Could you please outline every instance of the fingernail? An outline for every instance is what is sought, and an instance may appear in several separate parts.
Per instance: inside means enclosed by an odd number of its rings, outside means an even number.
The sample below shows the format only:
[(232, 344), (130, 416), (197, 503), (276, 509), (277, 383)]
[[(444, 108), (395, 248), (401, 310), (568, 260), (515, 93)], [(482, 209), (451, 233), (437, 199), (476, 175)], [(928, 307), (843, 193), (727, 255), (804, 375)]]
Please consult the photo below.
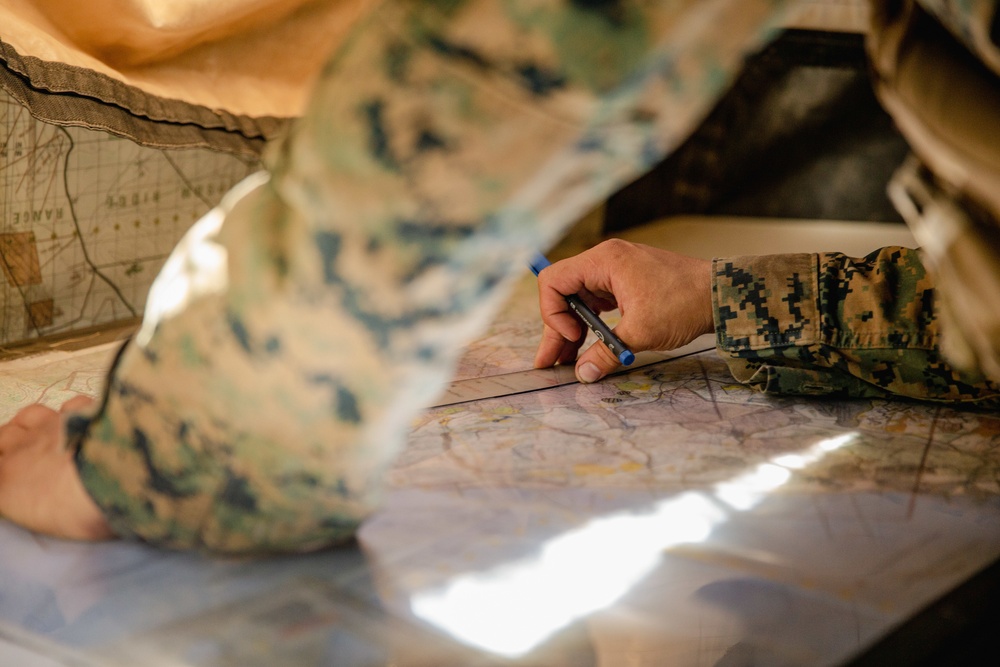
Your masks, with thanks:
[(602, 375), (597, 366), (589, 362), (587, 362), (577, 367), (577, 375), (580, 380), (585, 383), (592, 383), (601, 379)]

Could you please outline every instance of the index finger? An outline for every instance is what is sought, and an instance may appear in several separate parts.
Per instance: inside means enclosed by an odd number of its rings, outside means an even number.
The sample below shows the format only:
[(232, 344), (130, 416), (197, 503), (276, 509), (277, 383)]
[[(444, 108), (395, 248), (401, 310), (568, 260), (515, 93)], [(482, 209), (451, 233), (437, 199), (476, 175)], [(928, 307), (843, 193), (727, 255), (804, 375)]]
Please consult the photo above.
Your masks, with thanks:
[(84, 411), (95, 403), (95, 399), (82, 394), (69, 399), (62, 404), (59, 409), (59, 412), (64, 414)]
[(583, 330), (578, 320), (572, 313), (566, 300), (565, 296), (576, 292), (561, 292), (553, 286), (553, 276), (559, 272), (559, 263), (546, 267), (538, 273), (539, 307), (542, 320), (546, 328), (544, 336), (550, 341), (550, 347), (554, 347), (551, 343), (552, 333), (556, 333), (566, 341), (574, 341), (581, 337)]
[(567, 296), (578, 295), (592, 308), (597, 312), (615, 307), (611, 290), (607, 289), (605, 276), (601, 275), (600, 264), (592, 260), (593, 250), (575, 256), (552, 264), (538, 272), (539, 303), (541, 316), (545, 324), (551, 327), (569, 341), (574, 341), (582, 335), (582, 326), (578, 319), (572, 312), (566, 300)]
[(545, 325), (533, 364), (535, 368), (547, 368), (557, 364), (566, 364), (572, 362), (576, 357), (585, 337), (584, 332), (574, 340), (567, 340), (560, 334), (547, 325)]

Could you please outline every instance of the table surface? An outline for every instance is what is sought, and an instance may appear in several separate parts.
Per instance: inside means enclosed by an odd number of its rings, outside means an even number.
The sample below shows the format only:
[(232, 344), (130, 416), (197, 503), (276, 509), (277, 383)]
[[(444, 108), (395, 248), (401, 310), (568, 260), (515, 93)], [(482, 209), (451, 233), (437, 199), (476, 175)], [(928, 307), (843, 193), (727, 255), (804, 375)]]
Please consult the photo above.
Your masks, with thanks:
[[(762, 396), (734, 383), (715, 351), (694, 352), (586, 386), (573, 384), (428, 410), (415, 420), (407, 447), (391, 472), (385, 506), (363, 526), (355, 543), (313, 555), (236, 561), (156, 550), (137, 543), (82, 544), (42, 538), (0, 521), (0, 664), (61, 665), (597, 665), (832, 664), (844, 662), (1000, 556), (1000, 416), (904, 401), (803, 399)], [(68, 353), (56, 352), (0, 364), (0, 420), (33, 400), (55, 404), (75, 393), (97, 393), (114, 344)], [(523, 279), (491, 328), (469, 349), (457, 372), (460, 379), (529, 369), (539, 331), (530, 278)], [(644, 231), (647, 240), (723, 245), (728, 223), (687, 219)], [(900, 229), (866, 225), (839, 233), (861, 244), (888, 239)], [(821, 229), (804, 224), (781, 228), (784, 241), (800, 232), (805, 250)]]

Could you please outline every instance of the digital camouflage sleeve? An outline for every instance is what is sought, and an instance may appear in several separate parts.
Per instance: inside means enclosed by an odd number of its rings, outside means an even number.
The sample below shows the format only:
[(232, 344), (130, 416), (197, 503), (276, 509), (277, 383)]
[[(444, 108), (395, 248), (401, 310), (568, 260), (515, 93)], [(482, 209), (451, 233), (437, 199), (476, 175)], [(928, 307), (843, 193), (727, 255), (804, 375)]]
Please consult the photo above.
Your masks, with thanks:
[(837, 254), (729, 258), (715, 261), (714, 288), (718, 347), (736, 378), (761, 390), (786, 394), (866, 396), (889, 395), (997, 407), (1000, 403), (1000, 114), (1000, 53), (995, 40), (1000, 19), (997, 0), (873, 0), (868, 45), (875, 90), (916, 154), (899, 169), (888, 190), (922, 249), (883, 248), (860, 260)]
[(797, 254), (716, 259), (714, 263), (713, 282), (717, 346), (736, 378), (761, 390), (785, 394), (872, 397), (894, 395), (921, 399), (1000, 406), (1000, 386), (975, 373), (958, 371), (942, 359), (934, 290), (916, 250), (889, 246), (862, 258), (851, 258), (839, 253)]

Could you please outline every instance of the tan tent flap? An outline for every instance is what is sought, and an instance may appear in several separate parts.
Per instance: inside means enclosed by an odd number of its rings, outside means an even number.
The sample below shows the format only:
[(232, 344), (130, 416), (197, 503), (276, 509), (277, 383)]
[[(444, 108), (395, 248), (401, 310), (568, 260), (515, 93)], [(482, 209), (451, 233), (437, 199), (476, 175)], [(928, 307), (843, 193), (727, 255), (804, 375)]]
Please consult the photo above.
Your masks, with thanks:
[[(82, 68), (156, 96), (244, 116), (257, 117), (291, 117), (301, 114), (311, 83), (325, 59), (371, 0), (116, 0), (3, 0), (0, 4), (0, 39), (30, 65), (22, 73), (34, 88), (56, 92), (79, 91), (79, 78), (66, 79), (66, 72)], [(118, 99), (105, 99), (116, 87), (100, 85), (100, 97), (88, 88), (83, 91), (105, 102), (120, 103)], [(62, 63), (70, 68), (48, 68), (44, 63)]]

